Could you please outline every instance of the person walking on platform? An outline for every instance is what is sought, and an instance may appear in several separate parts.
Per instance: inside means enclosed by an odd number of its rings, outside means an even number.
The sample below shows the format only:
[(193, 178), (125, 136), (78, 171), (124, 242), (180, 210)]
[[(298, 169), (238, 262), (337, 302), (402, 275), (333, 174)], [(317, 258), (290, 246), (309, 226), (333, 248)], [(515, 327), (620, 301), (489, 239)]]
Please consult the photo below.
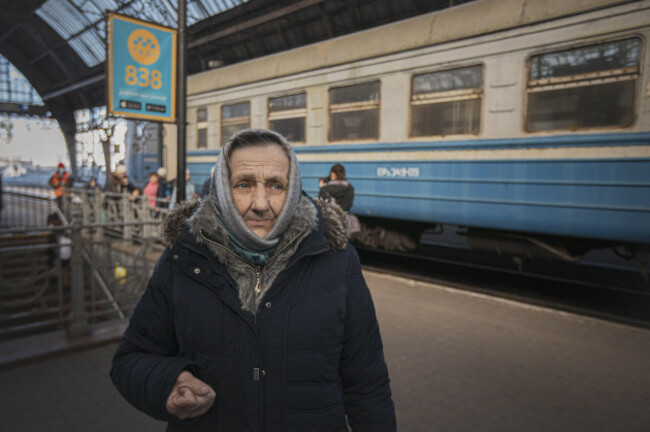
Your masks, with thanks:
[(350, 228), (350, 236), (353, 241), (356, 240), (358, 235), (361, 230), (361, 223), (357, 217), (349, 212), (353, 204), (354, 198), (354, 188), (346, 178), (346, 171), (342, 164), (337, 164), (332, 166), (328, 177), (319, 179), (319, 199), (327, 201), (334, 201), (346, 212), (348, 221)]
[(202, 186), (200, 197), (201, 198), (202, 198), (209, 195), (210, 189), (211, 180), (214, 174), (215, 167), (213, 166), (211, 169), (209, 177), (205, 180)]
[(63, 163), (59, 163), (57, 169), (51, 176), (48, 183), (53, 190), (56, 200), (58, 206), (61, 211), (63, 211), (63, 199), (64, 193), (69, 195), (69, 190), (64, 191), (64, 188), (69, 188), (72, 184), (72, 178), (69, 173), (65, 170), (65, 166)]
[(111, 174), (109, 182), (109, 191), (115, 193), (126, 193), (130, 195), (132, 200), (136, 198), (140, 194), (140, 190), (133, 184), (127, 175), (127, 169), (125, 165), (119, 164), (116, 168), (115, 172)]
[(191, 173), (189, 169), (186, 169), (185, 176), (185, 185), (186, 189), (185, 196), (186, 200), (194, 200), (198, 198), (199, 198), (197, 191), (196, 193), (196, 188), (195, 184), (191, 181)]
[(157, 419), (168, 422), (167, 431), (347, 432), (346, 418), (352, 431), (395, 432), (396, 420), (379, 328), (371, 296), (363, 277), (357, 253), (347, 240), (347, 219), (339, 207), (325, 201), (315, 202), (302, 191), (298, 161), (289, 143), (278, 133), (261, 129), (246, 129), (231, 136), (225, 143), (213, 177), (210, 195), (201, 201), (179, 205), (164, 222), (163, 233), (166, 245), (147, 287), (134, 312), (113, 359), (111, 378), (122, 395), (134, 406)]
[[(48, 243), (56, 245), (56, 247), (47, 249), (47, 263), (49, 267), (54, 268), (56, 264), (56, 260), (60, 259), (60, 273), (61, 285), (64, 290), (70, 290), (71, 274), (70, 264), (71, 256), (71, 240), (66, 233), (60, 230), (53, 230), (48, 236)], [(48, 227), (56, 228), (64, 225), (58, 214), (55, 212), (48, 214), (46, 222)]]
[(127, 194), (129, 202), (135, 202), (137, 198), (140, 194), (140, 190), (133, 184), (127, 175), (127, 167), (123, 164), (118, 164), (115, 171), (110, 174), (108, 182), (108, 190), (111, 194), (108, 195), (104, 205), (106, 212), (106, 217), (102, 216), (105, 220), (113, 222), (119, 220), (123, 220), (128, 207), (126, 202), (122, 201), (122, 195)]
[(159, 184), (157, 192), (157, 198), (164, 201), (158, 201), (158, 207), (165, 208), (169, 207), (169, 203), (171, 192), (173, 185), (173, 181), (167, 181), (167, 170), (163, 167), (158, 167), (157, 174), (159, 178)]
[(154, 172), (150, 172), (148, 177), (149, 179), (147, 183), (143, 189), (143, 194), (147, 196), (149, 206), (153, 208), (157, 208), (157, 202), (156, 200), (157, 196), (157, 192), (160, 186), (158, 173)]
[(354, 188), (346, 179), (346, 175), (345, 168), (340, 163), (332, 166), (329, 177), (320, 179), (319, 184), (320, 188), (319, 193), (319, 198), (326, 200), (333, 200), (346, 212), (348, 213), (353, 204), (354, 196)]
[(91, 177), (87, 184), (86, 183), (85, 189), (88, 195), (88, 198), (93, 199), (94, 199), (97, 194), (100, 190), (96, 177), (92, 176), (94, 177)]

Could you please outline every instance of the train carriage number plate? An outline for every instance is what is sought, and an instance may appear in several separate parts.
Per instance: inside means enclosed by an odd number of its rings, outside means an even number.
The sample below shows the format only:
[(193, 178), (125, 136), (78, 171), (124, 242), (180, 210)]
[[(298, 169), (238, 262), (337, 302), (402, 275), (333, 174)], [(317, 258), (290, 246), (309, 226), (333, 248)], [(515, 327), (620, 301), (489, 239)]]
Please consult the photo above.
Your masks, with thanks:
[(376, 172), (378, 177), (420, 177), (419, 167), (378, 167)]

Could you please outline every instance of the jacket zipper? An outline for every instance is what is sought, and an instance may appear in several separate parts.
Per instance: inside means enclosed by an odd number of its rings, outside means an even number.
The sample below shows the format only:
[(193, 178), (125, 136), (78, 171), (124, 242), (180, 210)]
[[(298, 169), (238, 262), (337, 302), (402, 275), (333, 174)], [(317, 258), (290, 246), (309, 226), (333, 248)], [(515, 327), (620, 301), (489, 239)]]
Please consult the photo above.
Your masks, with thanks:
[(256, 278), (255, 293), (259, 296), (261, 292), (260, 284), (261, 272), (262, 267), (261, 266), (257, 266), (256, 268), (255, 266), (256, 274)]
[[(202, 230), (198, 230), (203, 239), (212, 243), (224, 250), (252, 269), (254, 269), (256, 274), (256, 282), (255, 291), (258, 296), (261, 291), (260, 284), (262, 267), (260, 266), (254, 267), (249, 263), (244, 260), (225, 246), (220, 243), (205, 236)], [(263, 394), (264, 390), (262, 381), (260, 378), (260, 373), (261, 367), (253, 368), (253, 381), (258, 383), (260, 389), (260, 393), (259, 397), (260, 401), (260, 431), (263, 431), (263, 409), (264, 411)], [(257, 342), (257, 348), (261, 366), (263, 357), (261, 347), (261, 345), (257, 331), (254, 331), (254, 336)], [(254, 320), (254, 327), (256, 327), (256, 313), (253, 314)]]
[[(255, 291), (258, 296), (261, 294), (261, 276), (262, 266), (258, 266), (254, 267), (246, 261), (222, 244), (205, 236), (202, 230), (199, 230), (199, 233), (203, 239), (216, 245), (227, 252), (252, 269), (254, 269), (256, 274), (256, 282)], [(260, 376), (260, 368), (254, 368), (253, 373), (253, 380), (260, 383), (260, 406), (262, 414), (260, 416), (260, 431), (263, 431), (263, 411), (264, 407), (263, 400), (263, 382)], [(287, 249), (291, 245), (295, 242), (298, 237), (296, 237), (290, 241), (281, 249), (274, 254), (269, 260), (269, 263), (271, 261)], [(255, 336), (258, 341), (258, 353), (261, 362), (263, 356), (261, 350), (261, 345), (259, 341), (258, 336), (255, 331)], [(294, 260), (295, 261), (289, 262), (285, 270), (293, 266), (298, 260)], [(323, 251), (320, 250), (313, 253), (307, 254), (305, 256), (317, 255)], [(253, 314), (255, 328), (256, 326), (256, 314)]]

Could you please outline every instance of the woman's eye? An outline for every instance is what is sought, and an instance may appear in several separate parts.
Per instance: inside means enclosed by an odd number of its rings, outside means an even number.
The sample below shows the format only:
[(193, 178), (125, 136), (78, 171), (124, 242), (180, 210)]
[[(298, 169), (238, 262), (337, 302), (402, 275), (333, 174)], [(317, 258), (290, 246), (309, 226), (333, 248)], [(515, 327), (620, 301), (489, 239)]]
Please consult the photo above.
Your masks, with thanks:
[(280, 191), (284, 189), (284, 187), (282, 185), (278, 184), (274, 184), (272, 187), (273, 190)]
[(235, 186), (238, 188), (247, 188), (250, 186), (246, 183), (240, 183)]

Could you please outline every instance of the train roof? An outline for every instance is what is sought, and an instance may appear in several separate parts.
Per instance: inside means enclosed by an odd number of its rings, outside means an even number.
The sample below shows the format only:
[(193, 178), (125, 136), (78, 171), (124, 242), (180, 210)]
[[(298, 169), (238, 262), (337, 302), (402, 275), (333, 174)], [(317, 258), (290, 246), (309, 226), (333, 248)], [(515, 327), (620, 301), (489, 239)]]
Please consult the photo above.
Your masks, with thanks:
[(188, 92), (189, 96), (249, 83), (325, 68), (357, 61), (497, 32), (632, 2), (635, 0), (479, 0), (455, 7), (423, 15), (283, 52), (192, 75), (188, 79)]

